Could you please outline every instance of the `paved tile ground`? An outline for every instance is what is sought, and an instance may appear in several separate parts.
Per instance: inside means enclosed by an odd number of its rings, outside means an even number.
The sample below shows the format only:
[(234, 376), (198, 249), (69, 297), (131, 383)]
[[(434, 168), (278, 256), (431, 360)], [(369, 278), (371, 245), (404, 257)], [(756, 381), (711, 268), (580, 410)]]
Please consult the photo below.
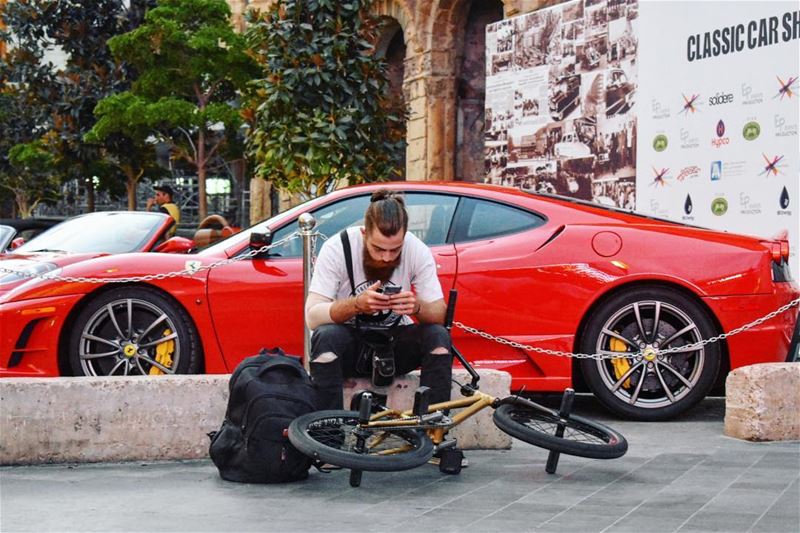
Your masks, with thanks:
[(467, 451), (470, 466), (458, 476), (443, 476), (433, 465), (398, 473), (365, 473), (361, 488), (349, 488), (347, 471), (324, 474), (314, 471), (306, 482), (271, 486), (234, 484), (222, 481), (209, 461), (91, 465), (61, 465), (0, 468), (0, 531), (255, 531), (298, 532), (360, 531), (661, 532), (800, 532), (800, 443), (751, 443), (723, 437), (724, 400), (708, 398), (689, 415), (672, 422), (655, 424), (624, 422), (609, 418), (587, 397), (578, 400), (578, 413), (604, 420), (627, 436), (630, 447), (626, 457), (605, 461), (562, 456), (556, 476), (544, 473), (547, 452), (516, 440), (509, 451)]

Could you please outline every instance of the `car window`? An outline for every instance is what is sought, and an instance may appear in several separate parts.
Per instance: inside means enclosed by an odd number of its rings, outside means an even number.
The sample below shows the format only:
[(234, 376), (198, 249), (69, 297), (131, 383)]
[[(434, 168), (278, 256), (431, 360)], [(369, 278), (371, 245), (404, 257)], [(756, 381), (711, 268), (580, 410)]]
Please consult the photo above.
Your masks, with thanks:
[(498, 203), (470, 198), (466, 203), (455, 234), (455, 240), (459, 242), (485, 239), (525, 231), (542, 225), (546, 221), (543, 217), (521, 209)]
[[(415, 193), (404, 193), (409, 217), (409, 230), (429, 246), (439, 245), (445, 243), (458, 200), (456, 196), (437, 194)], [(369, 204), (369, 194), (344, 199), (338, 202), (324, 206), (312, 212), (317, 222), (316, 228), (326, 239), (334, 236), (344, 228), (356, 225), (363, 225), (363, 216)], [(270, 255), (282, 257), (300, 257), (302, 253), (302, 239), (293, 239), (272, 249)], [(297, 220), (294, 219), (274, 233), (273, 242), (277, 242), (298, 229)], [(318, 239), (317, 248), (321, 247), (321, 240)]]

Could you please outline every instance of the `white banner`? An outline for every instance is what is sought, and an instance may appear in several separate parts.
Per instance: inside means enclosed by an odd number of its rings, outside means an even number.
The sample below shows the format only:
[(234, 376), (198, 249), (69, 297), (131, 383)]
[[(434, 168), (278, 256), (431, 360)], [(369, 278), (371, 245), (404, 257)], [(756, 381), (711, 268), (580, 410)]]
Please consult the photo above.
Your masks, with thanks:
[(800, 2), (741, 1), (735, 2), (604, 0), (576, 0), (487, 26), (486, 182), (563, 194), (700, 226), (769, 238), (789, 235), (793, 276), (800, 275), (800, 141), (797, 134), (800, 121)]
[(637, 163), (637, 211), (701, 226), (766, 237), (789, 233), (793, 276), (799, 277), (798, 244), (800, 201), (800, 141), (798, 136), (800, 53), (800, 2), (692, 2), (641, 2), (640, 44), (639, 157)]

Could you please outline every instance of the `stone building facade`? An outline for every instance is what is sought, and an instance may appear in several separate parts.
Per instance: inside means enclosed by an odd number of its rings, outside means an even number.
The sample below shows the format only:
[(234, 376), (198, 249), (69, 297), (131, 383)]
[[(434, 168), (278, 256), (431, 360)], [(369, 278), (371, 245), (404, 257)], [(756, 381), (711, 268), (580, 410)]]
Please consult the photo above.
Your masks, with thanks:
[[(559, 3), (559, 0), (375, 0), (373, 12), (388, 22), (377, 46), (377, 52), (386, 56), (390, 69), (390, 78), (395, 90), (402, 91), (409, 113), (405, 176), (409, 181), (482, 181), (484, 172), (483, 137), (485, 82), (485, 28), (487, 24)], [(237, 27), (244, 29), (244, 13), (251, 8), (266, 9), (273, 0), (229, 0)]]

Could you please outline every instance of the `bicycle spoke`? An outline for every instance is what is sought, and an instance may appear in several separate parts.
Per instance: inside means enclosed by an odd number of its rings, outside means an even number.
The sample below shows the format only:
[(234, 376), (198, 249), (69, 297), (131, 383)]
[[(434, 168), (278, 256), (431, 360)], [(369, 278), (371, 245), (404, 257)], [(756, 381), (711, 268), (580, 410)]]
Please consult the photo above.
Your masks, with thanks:
[(525, 409), (512, 411), (512, 417), (515, 421), (539, 432), (553, 435), (560, 424), (565, 425), (563, 437), (566, 440), (595, 444), (601, 444), (607, 442), (603, 436), (596, 433), (594, 429), (585, 426), (571, 419), (567, 419), (566, 424), (556, 416), (543, 412), (535, 412)]

